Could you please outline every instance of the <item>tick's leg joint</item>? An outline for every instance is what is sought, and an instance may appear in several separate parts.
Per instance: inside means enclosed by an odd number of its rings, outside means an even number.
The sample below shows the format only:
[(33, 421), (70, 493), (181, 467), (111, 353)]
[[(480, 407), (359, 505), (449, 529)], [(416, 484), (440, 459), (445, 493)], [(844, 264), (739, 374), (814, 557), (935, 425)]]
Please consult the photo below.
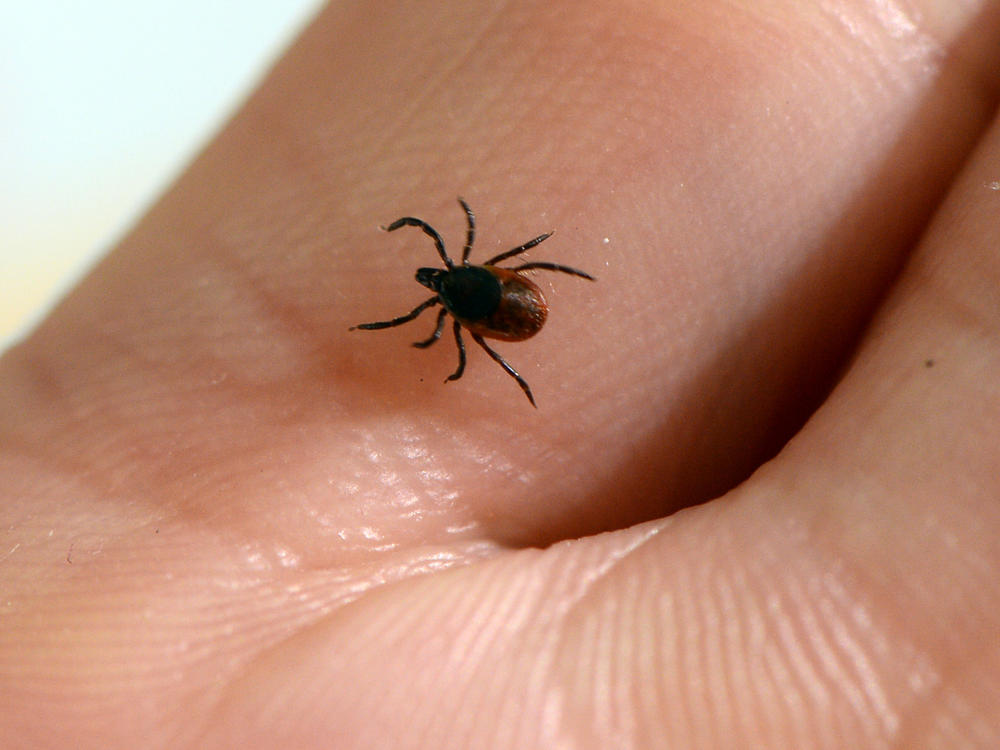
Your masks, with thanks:
[(486, 261), (483, 265), (494, 265), (499, 262), (506, 259), (520, 254), (536, 246), (551, 236), (555, 232), (548, 232), (533, 239), (519, 246), (498, 255)]
[(421, 228), (425, 234), (431, 237), (440, 255), (446, 266), (450, 269), (454, 268), (454, 264), (447, 254), (443, 241), (439, 233), (431, 226), (422, 220), (414, 217), (403, 217), (398, 219), (385, 228), (385, 231), (390, 232), (394, 231), (404, 226), (413, 226)]
[(462, 377), (466, 364), (466, 352), (464, 343), (461, 334), (461, 326), (456, 319), (453, 329), (459, 355), (459, 363), (456, 371), (444, 381), (447, 382), (457, 380)]
[(440, 337), (444, 326), (445, 318), (447, 314), (447, 310), (443, 308), (439, 311), (435, 330), (432, 335), (427, 339), (411, 344), (415, 347), (420, 348), (426, 348), (437, 341)]
[(413, 320), (417, 317), (426, 309), (436, 304), (440, 301), (438, 296), (434, 296), (419, 305), (406, 315), (398, 317), (388, 321), (360, 324), (356, 326), (352, 326), (349, 330), (363, 329), (364, 330), (375, 330), (398, 326)]
[(503, 357), (489, 347), (480, 335), (476, 334), (472, 334), (474, 339), (509, 375), (515, 379), (526, 395), (532, 406), (537, 407), (530, 388), (526, 381), (522, 378), (516, 370), (503, 359)]
[(467, 266), (467, 262), (475, 237), (475, 216), (468, 204), (460, 197), (458, 200), (466, 215), (467, 219), (467, 235), (466, 242), (463, 248), (462, 257), (462, 264)]

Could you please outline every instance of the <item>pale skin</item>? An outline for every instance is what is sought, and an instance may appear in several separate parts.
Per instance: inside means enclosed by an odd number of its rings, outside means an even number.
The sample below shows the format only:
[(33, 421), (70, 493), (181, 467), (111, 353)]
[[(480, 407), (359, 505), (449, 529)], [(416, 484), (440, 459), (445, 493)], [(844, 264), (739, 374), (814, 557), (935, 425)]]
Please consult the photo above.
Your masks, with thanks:
[[(1000, 78), (1000, 5), (982, 0), (775, 2), (348, 4), (326, 10), (228, 127), (126, 239), (0, 367), (0, 747), (396, 748), (998, 747), (1000, 742), (1000, 127), (991, 120)], [(477, 262), (555, 228), (537, 258), (586, 269), (597, 283), (538, 273), (552, 312), (538, 337), (495, 346), (530, 382), (540, 408), (532, 409), (514, 382), (476, 349), (460, 382), (442, 383), (457, 362), (448, 338), (424, 351), (408, 346), (431, 333), (433, 313), (391, 331), (347, 331), (353, 324), (405, 314), (426, 295), (412, 274), (437, 254), (417, 229), (384, 234), (377, 227), (407, 214), (431, 221), (454, 253), (465, 238), (459, 193), (478, 211)]]

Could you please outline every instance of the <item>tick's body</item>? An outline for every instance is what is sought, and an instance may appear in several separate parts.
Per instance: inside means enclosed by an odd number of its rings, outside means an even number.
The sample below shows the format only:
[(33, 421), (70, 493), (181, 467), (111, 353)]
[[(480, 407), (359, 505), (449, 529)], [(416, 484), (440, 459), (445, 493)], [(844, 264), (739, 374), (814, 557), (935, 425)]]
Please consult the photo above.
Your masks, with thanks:
[[(442, 305), (466, 330), (484, 337), (510, 341), (524, 340), (536, 334), (544, 324), (548, 312), (546, 303), (541, 291), (532, 281), (512, 270), (493, 266), (463, 266), (450, 271), (434, 269), (419, 269), (418, 280), (437, 292)], [(420, 275), (429, 272), (426, 278), (427, 284)]]
[(446, 381), (458, 380), (464, 372), (466, 357), (460, 328), (465, 327), (480, 346), (517, 381), (531, 403), (536, 405), (527, 382), (498, 354), (485, 343), (484, 337), (508, 341), (522, 341), (535, 335), (545, 323), (548, 310), (542, 291), (521, 272), (533, 269), (558, 271), (592, 280), (592, 276), (580, 270), (548, 262), (525, 263), (514, 268), (501, 268), (496, 263), (520, 254), (547, 239), (552, 232), (538, 236), (526, 243), (492, 258), (482, 265), (472, 265), (467, 261), (475, 236), (475, 220), (473, 212), (463, 200), (458, 199), (467, 216), (468, 230), (460, 267), (456, 266), (447, 254), (440, 236), (432, 227), (419, 219), (408, 217), (400, 218), (385, 229), (392, 232), (403, 226), (417, 226), (433, 239), (446, 268), (419, 268), (415, 276), (419, 283), (435, 292), (435, 296), (422, 303), (406, 315), (387, 321), (357, 325), (353, 328), (371, 330), (399, 326), (414, 319), (426, 309), (437, 304), (442, 304), (434, 333), (426, 340), (414, 343), (416, 347), (425, 348), (439, 339), (448, 313), (454, 318), (453, 330), (459, 353), (459, 367)]

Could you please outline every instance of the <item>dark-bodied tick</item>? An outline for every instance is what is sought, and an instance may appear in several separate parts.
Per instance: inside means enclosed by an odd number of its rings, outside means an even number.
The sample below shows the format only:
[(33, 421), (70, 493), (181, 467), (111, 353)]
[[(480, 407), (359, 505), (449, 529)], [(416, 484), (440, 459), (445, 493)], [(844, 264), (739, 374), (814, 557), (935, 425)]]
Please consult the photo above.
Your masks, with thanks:
[(590, 280), (595, 278), (583, 271), (551, 262), (528, 262), (512, 268), (498, 267), (498, 263), (527, 251), (551, 236), (551, 232), (540, 235), (479, 265), (471, 265), (468, 259), (475, 237), (475, 217), (467, 203), (459, 197), (459, 202), (467, 217), (467, 234), (460, 265), (456, 265), (446, 252), (442, 238), (436, 230), (424, 221), (413, 217), (400, 218), (384, 228), (390, 232), (405, 226), (419, 227), (433, 242), (446, 268), (418, 268), (415, 280), (434, 292), (434, 296), (423, 302), (407, 314), (387, 321), (360, 324), (349, 329), (374, 330), (398, 326), (416, 319), (425, 309), (441, 304), (435, 329), (428, 339), (413, 343), (415, 347), (426, 348), (440, 339), (447, 315), (454, 317), (453, 328), (459, 356), (458, 368), (444, 382), (457, 380), (462, 377), (466, 364), (466, 353), (461, 331), (464, 326), (476, 343), (518, 383), (532, 405), (536, 406), (530, 387), (517, 371), (484, 342), (484, 338), (512, 341), (522, 341), (534, 336), (545, 324), (548, 308), (541, 289), (522, 273), (531, 270), (558, 271)]

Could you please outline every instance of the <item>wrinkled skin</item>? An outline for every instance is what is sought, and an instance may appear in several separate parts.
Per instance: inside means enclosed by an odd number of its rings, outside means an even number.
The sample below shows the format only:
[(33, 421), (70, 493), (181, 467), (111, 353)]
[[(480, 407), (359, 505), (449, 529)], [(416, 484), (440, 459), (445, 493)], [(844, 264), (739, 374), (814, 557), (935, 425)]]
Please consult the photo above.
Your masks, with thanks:
[[(0, 367), (0, 746), (7, 748), (734, 748), (997, 748), (1000, 739), (1000, 128), (994, 120), (1000, 74), (1000, 9), (986, 0), (411, 3), (377, 1), (328, 7), (220, 136), (110, 255)], [(537, 274), (552, 309), (544, 331), (529, 341), (496, 347), (532, 383), (539, 409), (477, 348), (462, 381), (442, 384), (457, 356), (449, 338), (423, 352), (408, 345), (431, 333), (433, 313), (392, 331), (348, 331), (349, 326), (407, 312), (427, 294), (413, 280), (414, 268), (435, 263), (434, 246), (415, 228), (386, 235), (377, 227), (408, 213), (432, 222), (455, 253), (465, 238), (459, 193), (479, 212), (474, 263), (554, 228), (539, 258), (590, 270), (597, 283)]]

